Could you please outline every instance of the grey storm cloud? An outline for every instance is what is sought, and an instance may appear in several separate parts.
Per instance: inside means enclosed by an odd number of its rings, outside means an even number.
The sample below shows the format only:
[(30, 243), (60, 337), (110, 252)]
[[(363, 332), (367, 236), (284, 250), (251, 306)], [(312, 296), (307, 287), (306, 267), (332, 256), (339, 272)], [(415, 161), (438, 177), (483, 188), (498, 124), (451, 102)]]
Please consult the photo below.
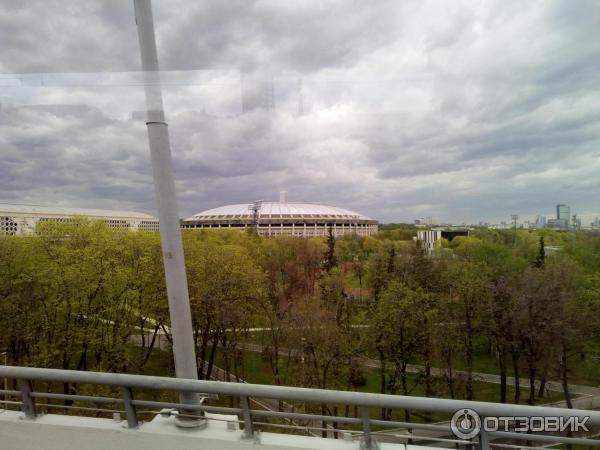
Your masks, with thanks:
[[(600, 12), (595, 1), (377, 1), (206, 1), (174, 0), (153, 2), (166, 111), (170, 129), (181, 216), (224, 204), (275, 199), (279, 190), (288, 189), (290, 201), (324, 202), (353, 209), (383, 221), (409, 221), (426, 215), (454, 223), (505, 220), (512, 213), (528, 216), (551, 213), (556, 202), (568, 203), (586, 222), (600, 215), (598, 200), (600, 163)], [(154, 198), (147, 142), (137, 40), (131, 0), (33, 0), (26, 2), (0, 1), (0, 201), (154, 212)]]

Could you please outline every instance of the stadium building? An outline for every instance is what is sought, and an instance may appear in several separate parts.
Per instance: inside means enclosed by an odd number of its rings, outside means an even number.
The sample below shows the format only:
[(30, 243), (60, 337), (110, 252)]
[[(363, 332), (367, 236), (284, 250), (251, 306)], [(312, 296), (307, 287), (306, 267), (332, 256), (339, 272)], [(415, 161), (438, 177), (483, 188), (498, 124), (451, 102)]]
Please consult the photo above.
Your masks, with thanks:
[(257, 227), (259, 234), (265, 236), (287, 235), (305, 237), (326, 236), (330, 227), (335, 236), (354, 233), (363, 236), (371, 235), (377, 232), (379, 222), (361, 214), (345, 209), (319, 204), (287, 202), (285, 193), (282, 194), (279, 202), (255, 202), (251, 204), (236, 204), (223, 206), (198, 213), (182, 221), (182, 228), (187, 229), (201, 228), (218, 229), (226, 228), (230, 229), (245, 230)]
[(96, 220), (104, 220), (111, 229), (119, 229), (135, 231), (159, 231), (159, 222), (157, 218), (147, 214), (135, 212), (88, 209), (78, 209), (22, 205), (0, 204), (0, 235), (29, 235), (34, 234), (35, 228), (38, 223), (46, 221), (66, 222), (77, 216), (81, 216)]

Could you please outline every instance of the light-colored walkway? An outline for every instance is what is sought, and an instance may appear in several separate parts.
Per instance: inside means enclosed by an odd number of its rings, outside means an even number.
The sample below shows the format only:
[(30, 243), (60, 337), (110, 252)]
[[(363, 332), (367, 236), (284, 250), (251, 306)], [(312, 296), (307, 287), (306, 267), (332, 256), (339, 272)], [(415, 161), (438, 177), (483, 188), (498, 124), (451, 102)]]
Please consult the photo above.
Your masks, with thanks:
[[(585, 395), (600, 396), (600, 388), (596, 387), (581, 385), (569, 384), (569, 390), (572, 395)], [(473, 372), (473, 380), (496, 384), (500, 384), (501, 380), (499, 375), (479, 372)], [(249, 343), (239, 344), (239, 347), (254, 352), (262, 352), (266, 346), (258, 344)], [(547, 381), (546, 386), (548, 391), (562, 392), (562, 386), (560, 382), (554, 381)], [(373, 359), (363, 359), (363, 365), (367, 367), (380, 368), (380, 361)], [(421, 365), (409, 364), (407, 368), (408, 372), (413, 373), (421, 373), (425, 368)], [(456, 370), (452, 372), (456, 378), (466, 378), (468, 374), (465, 370)], [(435, 367), (431, 367), (431, 373), (435, 376), (444, 376), (443, 369)], [(529, 380), (521, 377), (519, 379), (521, 388), (529, 388)], [(511, 386), (515, 385), (515, 377), (507, 377), (507, 384)], [(287, 353), (288, 349), (281, 349), (282, 353)], [(539, 387), (539, 382), (536, 382), (536, 386)]]

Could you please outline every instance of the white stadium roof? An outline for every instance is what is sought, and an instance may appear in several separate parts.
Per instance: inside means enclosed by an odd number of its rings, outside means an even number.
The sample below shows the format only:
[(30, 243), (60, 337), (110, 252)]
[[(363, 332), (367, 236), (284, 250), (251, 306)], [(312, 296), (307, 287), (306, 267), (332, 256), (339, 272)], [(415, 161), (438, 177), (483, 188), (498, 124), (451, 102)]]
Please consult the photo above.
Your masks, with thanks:
[[(342, 208), (325, 205), (306, 203), (272, 202), (262, 202), (260, 210), (260, 216), (276, 218), (285, 217), (315, 217), (348, 219), (373, 221), (374, 220), (356, 212)], [(208, 210), (196, 214), (186, 219), (191, 221), (196, 220), (240, 217), (238, 218), (248, 218), (252, 217), (252, 213), (249, 209), (250, 203), (228, 205)]]
[(74, 208), (52, 207), (37, 205), (25, 205), (0, 203), (0, 215), (12, 215), (16, 214), (21, 215), (37, 215), (70, 216), (103, 217), (128, 218), (133, 218), (149, 220), (156, 220), (156, 217), (148, 214), (138, 212), (109, 210)]

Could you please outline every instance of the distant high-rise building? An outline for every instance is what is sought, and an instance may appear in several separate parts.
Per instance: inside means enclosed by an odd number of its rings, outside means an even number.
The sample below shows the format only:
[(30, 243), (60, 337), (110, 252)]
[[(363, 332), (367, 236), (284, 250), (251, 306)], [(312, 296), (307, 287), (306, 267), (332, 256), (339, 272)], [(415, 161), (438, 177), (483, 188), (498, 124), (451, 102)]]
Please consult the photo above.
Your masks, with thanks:
[(542, 228), (546, 227), (547, 223), (547, 219), (546, 216), (542, 215), (537, 215), (536, 219), (535, 224), (537, 228)]
[(556, 207), (557, 220), (565, 220), (569, 221), (571, 219), (570, 208), (568, 205), (562, 204), (557, 204)]
[(568, 205), (562, 204), (556, 204), (556, 219), (552, 219), (548, 220), (548, 226), (552, 228), (566, 230), (570, 228), (571, 219), (570, 208)]

